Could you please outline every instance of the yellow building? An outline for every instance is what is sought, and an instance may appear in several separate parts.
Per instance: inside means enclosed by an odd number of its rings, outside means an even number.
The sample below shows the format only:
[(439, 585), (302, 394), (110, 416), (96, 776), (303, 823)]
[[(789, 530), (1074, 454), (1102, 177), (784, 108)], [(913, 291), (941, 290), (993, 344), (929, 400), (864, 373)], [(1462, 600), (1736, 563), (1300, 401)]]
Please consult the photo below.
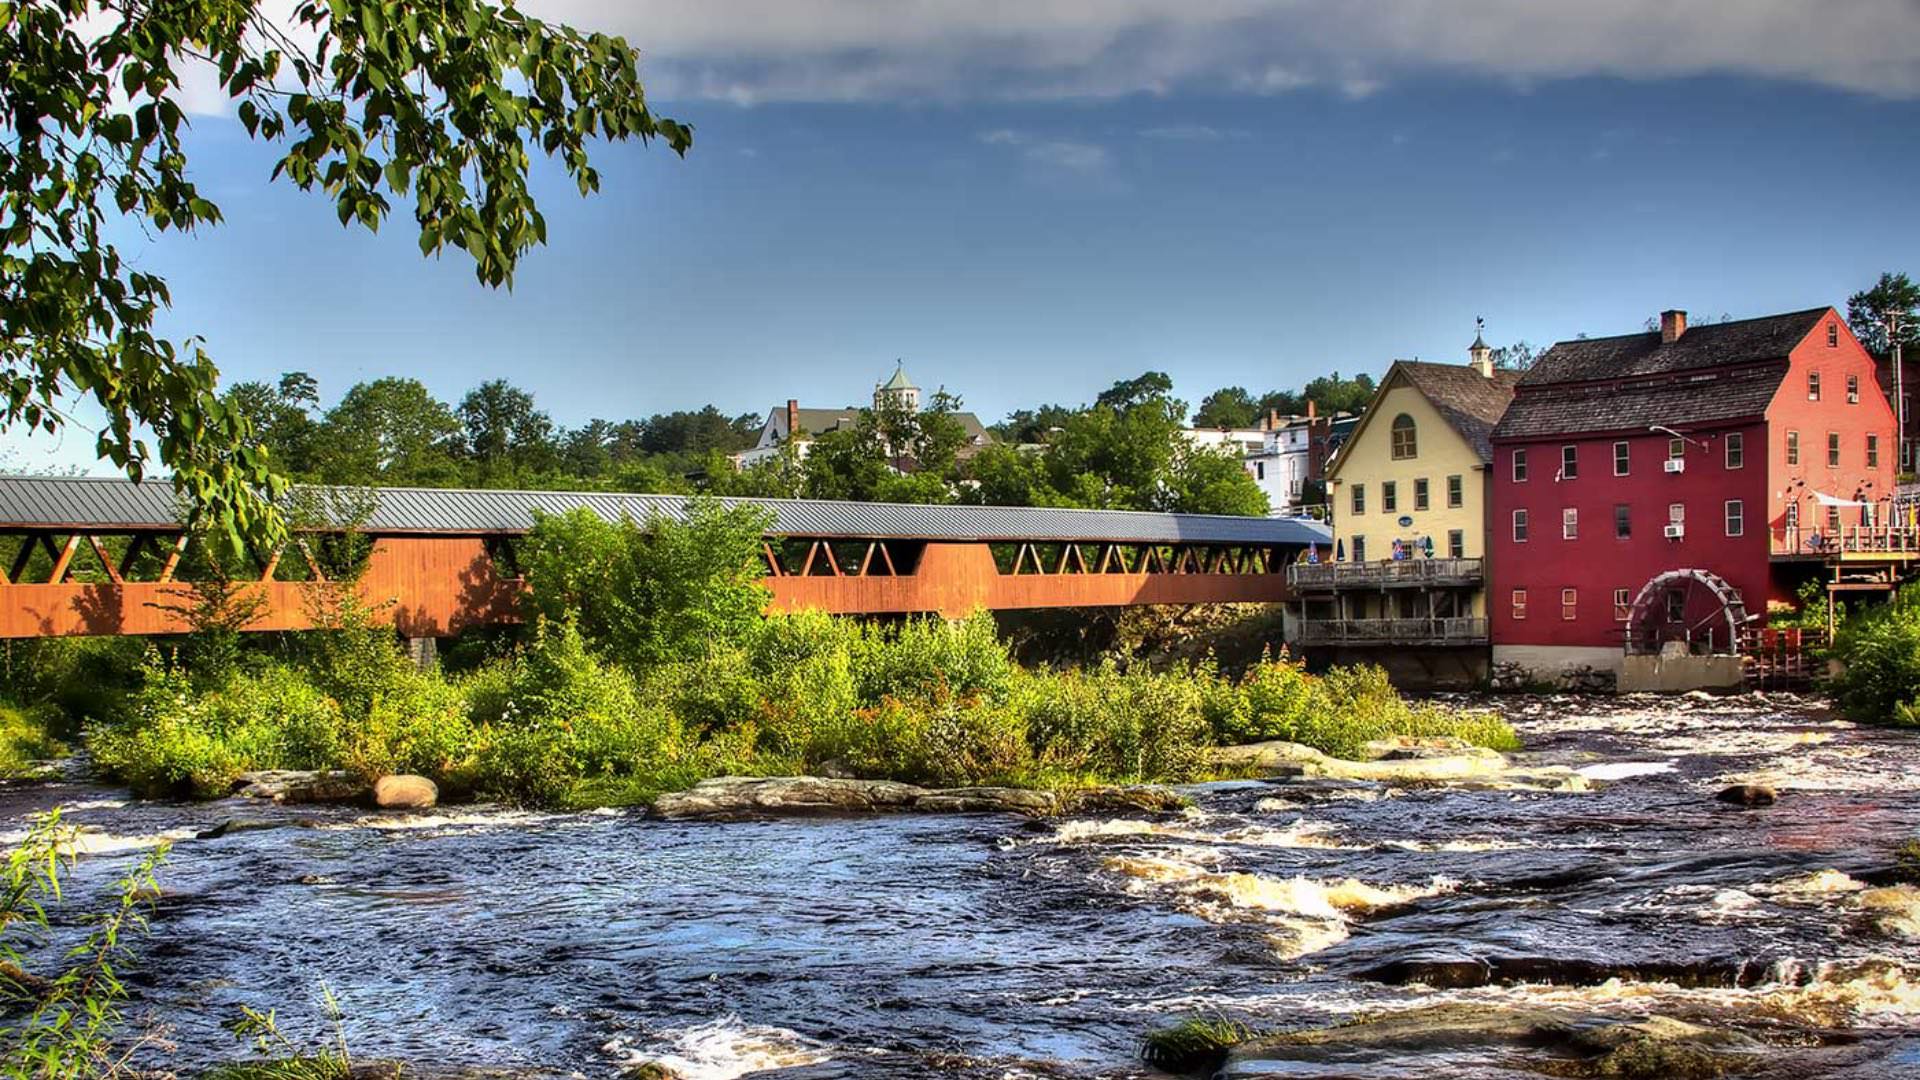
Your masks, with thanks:
[(1427, 646), (1476, 649), (1481, 657), (1460, 670), (1481, 668), (1488, 639), (1484, 596), (1487, 510), (1490, 492), (1491, 432), (1511, 400), (1519, 372), (1494, 370), (1490, 349), (1477, 337), (1466, 365), (1397, 361), (1384, 377), (1359, 424), (1328, 467), (1328, 493), (1336, 548), (1328, 560), (1291, 568), (1297, 599), (1289, 637), (1299, 646), (1392, 651), (1392, 647)]

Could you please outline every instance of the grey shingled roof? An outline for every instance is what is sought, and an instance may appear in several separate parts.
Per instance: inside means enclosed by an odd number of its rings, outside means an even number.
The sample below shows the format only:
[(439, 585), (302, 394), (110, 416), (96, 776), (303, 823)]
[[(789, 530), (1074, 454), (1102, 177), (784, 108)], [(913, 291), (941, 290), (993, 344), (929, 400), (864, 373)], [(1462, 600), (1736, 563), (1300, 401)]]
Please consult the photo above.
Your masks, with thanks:
[(1747, 420), (1763, 416), (1786, 370), (1783, 362), (1702, 375), (1672, 377), (1624, 384), (1589, 383), (1521, 389), (1493, 435), (1500, 440), (1647, 430), (1651, 426), (1690, 427)]
[[(843, 427), (852, 427), (857, 423), (861, 409), (853, 407), (842, 409), (830, 409), (802, 407), (797, 410), (799, 432), (809, 435), (817, 435)], [(957, 412), (952, 415), (964, 428), (970, 441), (991, 441), (991, 436), (980, 419), (973, 412)]]
[[(1003, 540), (1304, 545), (1330, 541), (1325, 525), (1295, 519), (1016, 507), (939, 506), (780, 499), (721, 500), (763, 506), (774, 514), (773, 535), (863, 538), (907, 537), (943, 540)], [(584, 507), (608, 519), (684, 516), (687, 499), (677, 496), (600, 493), (401, 488), (373, 489), (378, 503), (365, 528), (379, 534), (432, 533), (483, 534), (523, 532), (532, 527), (534, 510), (556, 514)], [(0, 476), (0, 528), (167, 530), (179, 520), (174, 492), (163, 480), (137, 484), (121, 479)]]
[(1783, 360), (1809, 334), (1832, 309), (1823, 307), (1803, 311), (1721, 323), (1707, 323), (1689, 327), (1676, 342), (1664, 343), (1658, 331), (1612, 337), (1563, 341), (1554, 345), (1526, 372), (1519, 385), (1526, 387), (1568, 382), (1635, 378), (1708, 368)]
[(1490, 379), (1473, 366), (1416, 361), (1399, 361), (1395, 365), (1421, 393), (1475, 449), (1484, 464), (1492, 461), (1491, 434), (1513, 399), (1519, 372), (1496, 370)]

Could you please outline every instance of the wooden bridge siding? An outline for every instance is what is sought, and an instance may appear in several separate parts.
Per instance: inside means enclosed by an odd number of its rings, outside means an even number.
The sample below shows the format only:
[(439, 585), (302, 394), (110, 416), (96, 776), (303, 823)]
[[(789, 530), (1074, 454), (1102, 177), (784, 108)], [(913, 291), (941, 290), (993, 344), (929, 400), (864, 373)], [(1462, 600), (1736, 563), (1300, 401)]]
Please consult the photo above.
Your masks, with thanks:
[(980, 607), (992, 610), (1204, 603), (1280, 603), (1293, 597), (1282, 574), (1120, 574), (1001, 574), (988, 544), (929, 542), (914, 575), (897, 577), (773, 577), (765, 580), (774, 594), (768, 610), (788, 612), (811, 609), (835, 613), (936, 613), (959, 618)]
[[(764, 579), (772, 592), (769, 611), (819, 610), (837, 614), (934, 613), (960, 618), (978, 608), (997, 610), (1161, 604), (1284, 602), (1293, 596), (1282, 574), (1121, 573), (1001, 574), (986, 543), (929, 542), (914, 573), (906, 576), (781, 576)], [(387, 609), (400, 632), (409, 637), (445, 637), (471, 626), (516, 622), (520, 581), (499, 577), (480, 537), (405, 537), (377, 538), (358, 588), (363, 600)], [(189, 606), (195, 597), (190, 587), (177, 583), (140, 582), (102, 583), (0, 584), (0, 638), (181, 633), (189, 629), (180, 615), (157, 605)], [(313, 585), (297, 582), (261, 581), (245, 587), (262, 592), (268, 604), (250, 630), (267, 631), (312, 629), (308, 601)]]
[[(481, 539), (457, 537), (389, 537), (375, 540), (357, 591), (366, 602), (383, 607), (402, 633), (411, 637), (448, 636), (468, 627), (517, 620), (518, 582), (497, 577)], [(195, 595), (190, 586), (178, 583), (138, 582), (99, 584), (69, 582), (57, 584), (13, 584), (0, 586), (0, 638), (96, 635), (139, 635), (180, 633), (189, 629), (182, 617), (165, 606), (191, 606)], [(313, 585), (299, 582), (262, 581), (245, 585), (267, 600), (261, 616), (247, 629), (261, 631), (312, 629), (308, 601)]]

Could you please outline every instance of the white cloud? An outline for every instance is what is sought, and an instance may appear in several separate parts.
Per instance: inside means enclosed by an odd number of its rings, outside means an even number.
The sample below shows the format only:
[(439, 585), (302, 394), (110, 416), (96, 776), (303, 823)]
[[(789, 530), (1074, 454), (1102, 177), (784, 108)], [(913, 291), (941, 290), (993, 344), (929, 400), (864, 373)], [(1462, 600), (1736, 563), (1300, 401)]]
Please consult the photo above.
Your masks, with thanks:
[(1224, 129), (1196, 123), (1183, 123), (1142, 129), (1137, 133), (1144, 138), (1174, 141), (1197, 142), (1210, 142), (1245, 139), (1251, 134), (1243, 129)]
[(660, 97), (760, 101), (1051, 100), (1199, 91), (1268, 95), (1318, 85), (1361, 98), (1408, 77), (1437, 72), (1484, 77), (1518, 86), (1587, 75), (1646, 80), (1720, 74), (1788, 81), (1901, 98), (1920, 96), (1920, 5), (1911, 0), (1223, 0), (654, 0), (522, 0), (524, 10), (591, 28), (620, 32), (645, 51), (650, 88)]
[(1021, 158), (1030, 163), (1048, 170), (1088, 175), (1103, 173), (1111, 162), (1109, 152), (1101, 145), (1073, 140), (1042, 138), (1026, 132), (1009, 129), (994, 129), (979, 133), (976, 139), (984, 145), (1017, 148)]

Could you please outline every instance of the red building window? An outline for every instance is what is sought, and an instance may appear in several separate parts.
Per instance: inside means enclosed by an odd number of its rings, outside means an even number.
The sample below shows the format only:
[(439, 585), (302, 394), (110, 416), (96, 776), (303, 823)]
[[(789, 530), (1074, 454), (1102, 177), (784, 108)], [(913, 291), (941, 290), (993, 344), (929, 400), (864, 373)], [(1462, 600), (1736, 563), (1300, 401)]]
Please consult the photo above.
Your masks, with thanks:
[(1725, 535), (1730, 538), (1742, 537), (1744, 533), (1744, 506), (1742, 500), (1726, 500), (1724, 508), (1725, 515)]
[(1799, 433), (1790, 429), (1785, 436), (1785, 444), (1786, 464), (1790, 466), (1797, 466), (1800, 461)]
[(1526, 482), (1528, 478), (1528, 456), (1526, 450), (1514, 450), (1512, 460), (1512, 478), (1515, 483)]
[(1853, 405), (1858, 404), (1860, 399), (1859, 388), (1859, 376), (1850, 374), (1846, 378), (1846, 400), (1848, 404)]
[(1618, 441), (1613, 444), (1613, 476), (1627, 476), (1630, 472), (1630, 443), (1626, 441)]
[(1515, 621), (1525, 620), (1527, 616), (1527, 590), (1523, 588), (1512, 589), (1511, 599), (1512, 617)]
[(1561, 594), (1562, 620), (1567, 621), (1574, 621), (1577, 617), (1577, 609), (1578, 593), (1576, 588), (1562, 588)]
[(1625, 588), (1616, 588), (1613, 593), (1613, 613), (1615, 621), (1626, 622), (1630, 618), (1632, 602), (1630, 590)]
[(1841, 463), (1841, 438), (1839, 432), (1829, 432), (1827, 438), (1828, 448), (1827, 457), (1829, 467), (1838, 467)]
[(1573, 445), (1562, 446), (1561, 455), (1561, 465), (1559, 479), (1568, 480), (1577, 478), (1578, 472), (1577, 447)]
[(1827, 326), (1827, 344), (1830, 349), (1838, 346), (1838, 333), (1837, 324), (1830, 322)]
[(1725, 450), (1725, 467), (1730, 470), (1744, 468), (1744, 440), (1743, 433), (1733, 432), (1726, 435)]
[(1879, 442), (1877, 434), (1870, 433), (1865, 436), (1866, 440), (1866, 464), (1868, 468), (1877, 468), (1879, 464)]
[(1631, 529), (1631, 508), (1629, 504), (1616, 504), (1614, 508), (1614, 519), (1616, 539), (1630, 539), (1632, 534)]
[(1821, 397), (1820, 371), (1814, 370), (1808, 372), (1807, 380), (1808, 390), (1808, 401), (1819, 401)]
[(1512, 512), (1512, 529), (1513, 541), (1517, 543), (1525, 543), (1528, 539), (1528, 511), (1524, 509), (1517, 509)]
[(1578, 508), (1564, 508), (1562, 515), (1562, 531), (1564, 540), (1573, 540), (1578, 538)]

